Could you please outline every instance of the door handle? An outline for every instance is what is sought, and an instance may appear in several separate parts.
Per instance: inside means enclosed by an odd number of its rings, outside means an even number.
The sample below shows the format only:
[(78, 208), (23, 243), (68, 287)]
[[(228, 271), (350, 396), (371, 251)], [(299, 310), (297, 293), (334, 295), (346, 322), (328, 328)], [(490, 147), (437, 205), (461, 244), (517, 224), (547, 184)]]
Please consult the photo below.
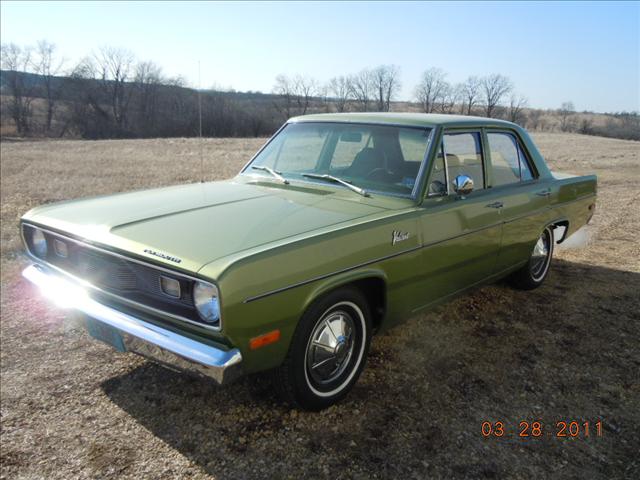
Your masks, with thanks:
[(552, 195), (551, 194), (551, 189), (548, 189), (544, 190), (536, 192), (536, 195), (544, 197)]
[(491, 208), (497, 208), (495, 209), (503, 208), (504, 205), (502, 201), (497, 201), (490, 204), (487, 204), (486, 207)]

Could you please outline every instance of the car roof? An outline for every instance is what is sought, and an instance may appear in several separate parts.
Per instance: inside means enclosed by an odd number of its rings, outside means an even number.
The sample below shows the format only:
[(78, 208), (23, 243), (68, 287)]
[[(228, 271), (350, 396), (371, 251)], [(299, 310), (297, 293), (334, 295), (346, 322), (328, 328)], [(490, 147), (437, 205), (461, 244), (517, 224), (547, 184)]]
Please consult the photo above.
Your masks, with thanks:
[(363, 123), (397, 125), (402, 125), (422, 127), (431, 127), (440, 125), (451, 127), (466, 127), (489, 126), (508, 127), (512, 128), (516, 125), (507, 121), (490, 118), (459, 115), (392, 112), (352, 112), (344, 113), (312, 114), (290, 118), (289, 122), (297, 123), (308, 122), (329, 122), (352, 123)]

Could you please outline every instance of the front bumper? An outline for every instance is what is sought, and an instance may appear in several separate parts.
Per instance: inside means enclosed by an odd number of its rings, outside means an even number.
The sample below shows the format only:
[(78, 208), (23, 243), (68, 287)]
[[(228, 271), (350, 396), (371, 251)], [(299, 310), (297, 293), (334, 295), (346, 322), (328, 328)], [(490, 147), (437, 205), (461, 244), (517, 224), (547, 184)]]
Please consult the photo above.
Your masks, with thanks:
[(82, 286), (45, 267), (38, 265), (32, 265), (23, 270), (23, 277), (39, 287), (44, 296), (48, 297), (61, 306), (77, 310), (96, 320), (116, 329), (120, 333), (126, 350), (139, 354), (170, 368), (184, 371), (211, 378), (221, 385), (230, 382), (242, 374), (242, 355), (238, 349), (223, 350), (194, 340), (117, 310), (96, 301), (88, 296)]

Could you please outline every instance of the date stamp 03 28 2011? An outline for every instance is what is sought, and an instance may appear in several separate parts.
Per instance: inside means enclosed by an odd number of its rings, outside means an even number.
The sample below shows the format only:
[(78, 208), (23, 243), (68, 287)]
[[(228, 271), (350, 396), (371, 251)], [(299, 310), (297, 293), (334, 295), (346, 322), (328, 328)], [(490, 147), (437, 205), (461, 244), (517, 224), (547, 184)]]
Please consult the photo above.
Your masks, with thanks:
[(562, 420), (554, 422), (550, 425), (539, 421), (523, 421), (518, 422), (518, 428), (513, 425), (500, 421), (484, 421), (481, 425), (481, 432), (483, 437), (488, 438), (497, 437), (495, 438), (506, 437), (516, 435), (521, 438), (539, 438), (543, 437), (566, 438), (574, 438), (603, 437), (602, 419), (594, 422), (584, 421), (580, 421)]

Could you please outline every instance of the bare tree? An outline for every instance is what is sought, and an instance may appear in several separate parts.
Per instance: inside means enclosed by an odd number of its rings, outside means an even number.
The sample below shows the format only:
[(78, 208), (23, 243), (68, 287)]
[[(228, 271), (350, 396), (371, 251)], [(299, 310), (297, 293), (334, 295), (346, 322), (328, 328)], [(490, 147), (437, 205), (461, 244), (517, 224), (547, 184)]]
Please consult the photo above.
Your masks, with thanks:
[(438, 68), (433, 67), (425, 71), (422, 75), (421, 80), (416, 88), (415, 95), (416, 98), (420, 103), (424, 112), (429, 113), (433, 112), (436, 104), (442, 100), (443, 96), (447, 93), (447, 89), (450, 88), (448, 83), (446, 80), (446, 73)]
[(329, 90), (327, 84), (321, 84), (318, 82), (316, 82), (316, 86), (315, 99), (318, 105), (318, 108), (326, 113), (330, 113), (332, 110), (329, 100)]
[(65, 60), (56, 58), (56, 45), (45, 40), (40, 40), (37, 45), (33, 61), (33, 68), (36, 73), (42, 76), (44, 88), (44, 95), (46, 103), (46, 117), (45, 128), (46, 132), (50, 132), (55, 111), (58, 99), (61, 82), (56, 80), (56, 76), (61, 72)]
[(352, 88), (348, 77), (342, 76), (331, 78), (328, 84), (327, 89), (329, 95), (334, 102), (335, 105), (338, 112), (345, 112), (347, 109), (348, 103), (352, 96)]
[(138, 63), (135, 68), (135, 75), (133, 81), (138, 118), (137, 124), (139, 128), (145, 136), (150, 132), (154, 131), (156, 126), (160, 89), (164, 81), (161, 68), (153, 62), (147, 61)]
[(440, 97), (440, 101), (438, 106), (441, 113), (450, 114), (454, 113), (456, 103), (460, 100), (458, 88), (446, 83), (444, 86), (442, 93)]
[(74, 69), (68, 84), (70, 89), (77, 90), (76, 94), (82, 98), (81, 102), (74, 106), (74, 124), (79, 127), (88, 138), (99, 138), (131, 135), (128, 126), (129, 108), (134, 88), (132, 83), (133, 67), (133, 55), (126, 50), (108, 47), (104, 47), (91, 56), (83, 58)]
[(315, 79), (299, 75), (294, 80), (294, 91), (299, 113), (301, 115), (305, 115), (310, 107), (313, 97), (317, 95), (319, 91), (319, 87), (318, 83)]
[(528, 127), (533, 130), (537, 130), (540, 128), (541, 122), (542, 111), (538, 109), (531, 109), (528, 114)]
[(373, 75), (371, 71), (367, 69), (364, 69), (357, 74), (350, 76), (349, 80), (352, 90), (352, 95), (359, 105), (361, 111), (369, 111), (369, 105), (376, 93), (374, 87)]
[(274, 103), (276, 108), (285, 118), (290, 118), (295, 113), (301, 115), (306, 114), (311, 104), (312, 98), (319, 93), (319, 88), (318, 83), (315, 79), (299, 75), (293, 78), (281, 74), (276, 77), (276, 83), (274, 87), (273, 92), (280, 97), (279, 102)]
[(22, 48), (12, 43), (1, 46), (1, 67), (4, 71), (2, 74), (4, 83), (9, 91), (10, 98), (8, 110), (15, 124), (18, 135), (25, 135), (30, 132), (32, 115), (31, 105), (33, 98), (33, 85), (23, 73), (29, 71), (31, 64), (31, 48)]
[(573, 116), (575, 113), (575, 109), (574, 104), (570, 101), (566, 101), (568, 102), (563, 102), (558, 112), (560, 119), (560, 127), (563, 132), (571, 131), (574, 127)]
[(133, 54), (127, 50), (119, 48), (103, 47), (94, 55), (95, 67), (100, 85), (107, 97), (109, 102), (112, 116), (118, 130), (123, 131), (126, 129), (129, 104), (131, 97), (131, 90), (127, 88), (127, 82), (130, 78), (133, 66), (134, 58)]
[(484, 95), (485, 111), (487, 117), (492, 117), (495, 113), (496, 109), (501, 103), (505, 95), (511, 92), (513, 88), (510, 80), (506, 77), (500, 74), (493, 74), (483, 78), (481, 82)]
[(399, 73), (400, 72), (399, 67), (392, 65), (380, 65), (371, 71), (371, 80), (373, 84), (373, 89), (375, 92), (378, 111), (388, 112), (390, 109), (390, 102), (397, 94), (400, 88)]
[(95, 63), (91, 57), (85, 57), (75, 65), (64, 85), (66, 95), (76, 99), (70, 106), (70, 118), (71, 130), (84, 138), (102, 138), (113, 134), (110, 115), (105, 104), (102, 100), (96, 77), (97, 76)]
[(479, 99), (481, 91), (481, 79), (475, 76), (470, 76), (459, 86), (459, 90), (462, 101), (462, 113), (466, 113), (466, 115), (471, 115), (473, 108)]
[(279, 101), (274, 103), (275, 109), (284, 116), (285, 120), (293, 116), (292, 113), (294, 106), (294, 97), (295, 95), (293, 82), (285, 75), (281, 74), (276, 77), (276, 82), (272, 92), (280, 97)]
[(524, 109), (527, 106), (528, 102), (527, 98), (522, 95), (513, 94), (510, 98), (510, 101), (508, 111), (508, 118), (511, 122), (520, 124), (522, 125), (525, 118), (524, 113)]
[(585, 117), (581, 120), (578, 128), (578, 132), (582, 134), (589, 135), (593, 133), (593, 120), (590, 118)]

